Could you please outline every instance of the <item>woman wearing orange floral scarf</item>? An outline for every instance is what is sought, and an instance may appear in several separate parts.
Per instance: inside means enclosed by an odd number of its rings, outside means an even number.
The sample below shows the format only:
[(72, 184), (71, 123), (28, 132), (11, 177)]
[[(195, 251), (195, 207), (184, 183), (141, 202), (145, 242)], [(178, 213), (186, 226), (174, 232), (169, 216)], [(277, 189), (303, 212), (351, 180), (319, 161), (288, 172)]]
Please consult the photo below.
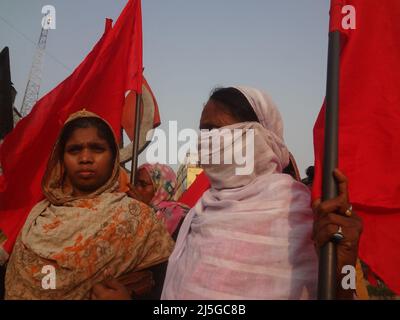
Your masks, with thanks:
[[(148, 206), (118, 191), (119, 163), (119, 154), (115, 138), (111, 128), (106, 122), (93, 113), (80, 111), (68, 119), (55, 146), (42, 182), (43, 192), (46, 199), (38, 203), (32, 210), (18, 238), (8, 264), (6, 275), (6, 299), (89, 299), (92, 286), (110, 277), (118, 277), (128, 272), (141, 270), (167, 260), (173, 246), (173, 242), (166, 229)], [(43, 282), (45, 274), (42, 270), (54, 270), (55, 277), (51, 287)]]

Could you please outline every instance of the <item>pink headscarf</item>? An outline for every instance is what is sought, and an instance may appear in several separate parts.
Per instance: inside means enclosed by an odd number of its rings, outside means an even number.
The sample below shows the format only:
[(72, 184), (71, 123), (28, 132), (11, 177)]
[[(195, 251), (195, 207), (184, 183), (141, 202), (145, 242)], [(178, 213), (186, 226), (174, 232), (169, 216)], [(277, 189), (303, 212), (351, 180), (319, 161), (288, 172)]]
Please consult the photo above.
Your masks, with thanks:
[(188, 208), (183, 204), (173, 201), (174, 193), (175, 195), (177, 181), (175, 172), (167, 165), (157, 163), (155, 164), (145, 163), (138, 168), (138, 170), (144, 169), (149, 175), (153, 183), (155, 192), (153, 197), (150, 202), (150, 204), (156, 211), (157, 217), (164, 221), (166, 227), (171, 236), (188, 210)]

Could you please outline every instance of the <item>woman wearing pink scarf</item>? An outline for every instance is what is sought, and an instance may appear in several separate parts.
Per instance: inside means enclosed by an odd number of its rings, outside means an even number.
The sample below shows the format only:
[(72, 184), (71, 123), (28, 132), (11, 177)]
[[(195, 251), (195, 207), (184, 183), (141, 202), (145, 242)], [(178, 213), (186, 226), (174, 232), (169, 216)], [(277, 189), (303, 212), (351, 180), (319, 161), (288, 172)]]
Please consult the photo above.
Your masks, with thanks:
[(167, 165), (157, 163), (155, 164), (145, 163), (138, 168), (135, 181), (135, 191), (139, 194), (139, 198), (144, 202), (155, 209), (157, 217), (163, 221), (168, 231), (172, 235), (174, 233), (188, 210), (188, 208), (183, 204), (173, 201), (176, 189), (176, 173)]
[[(234, 156), (253, 150), (253, 167), (246, 174), (238, 175), (239, 164), (235, 161), (219, 164), (202, 164), (203, 168), (211, 183), (211, 187), (200, 199), (187, 215), (181, 227), (173, 253), (170, 257), (162, 295), (162, 299), (310, 299), (316, 298), (318, 264), (314, 246), (318, 247), (327, 242), (340, 226), (346, 240), (338, 245), (337, 252), (339, 271), (343, 265), (356, 264), (361, 225), (356, 215), (344, 217), (348, 207), (346, 179), (339, 171), (335, 172), (341, 193), (338, 198), (321, 203), (315, 202), (315, 218), (310, 205), (311, 201), (309, 189), (282, 171), (289, 165), (289, 152), (283, 140), (283, 123), (279, 112), (270, 98), (263, 92), (254, 88), (233, 87), (220, 89), (213, 93), (204, 108), (200, 122), (200, 129), (217, 129), (201, 137), (200, 154), (208, 159), (232, 151)], [(231, 144), (207, 148), (210, 136), (217, 134), (224, 138), (224, 134), (242, 129), (242, 136), (234, 136)], [(353, 295), (352, 289), (345, 293), (338, 285), (338, 297), (350, 299)], [(237, 141), (246, 137), (246, 144), (238, 150), (233, 147)], [(247, 136), (252, 129), (254, 133), (253, 146), (247, 143)]]

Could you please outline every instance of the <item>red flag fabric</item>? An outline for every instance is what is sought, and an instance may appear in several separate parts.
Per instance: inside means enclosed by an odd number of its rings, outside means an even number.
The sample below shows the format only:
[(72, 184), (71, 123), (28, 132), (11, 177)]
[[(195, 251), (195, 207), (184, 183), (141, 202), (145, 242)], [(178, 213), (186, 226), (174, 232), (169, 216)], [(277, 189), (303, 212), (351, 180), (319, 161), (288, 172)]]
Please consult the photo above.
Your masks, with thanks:
[(179, 199), (178, 202), (183, 203), (190, 207), (190, 208), (193, 207), (203, 194), (206, 191), (211, 187), (210, 182), (204, 171), (202, 171), (196, 178), (189, 188), (185, 191)]
[(35, 105), (30, 114), (20, 121), (14, 130), (7, 136), (0, 148), (0, 162), (3, 170), (2, 185), (3, 190), (0, 194), (0, 228), (7, 238), (3, 248), (10, 254), (16, 238), (32, 207), (43, 198), (41, 190), (41, 180), (49, 157), (56, 139), (65, 121), (70, 114), (83, 108), (96, 113), (108, 121), (119, 138), (122, 111), (126, 92), (130, 90), (141, 92), (142, 88), (142, 34), (141, 5), (140, 0), (129, 0), (113, 28), (110, 20), (107, 21), (105, 33), (86, 58), (69, 77), (39, 101)]
[(345, 1), (343, 0), (331, 0), (330, 15), (329, 32), (336, 31), (343, 31), (341, 26), (342, 24), (342, 17), (343, 19), (342, 13), (342, 9), (345, 5)]
[[(398, 167), (400, 160), (400, 67), (400, 1), (396, 0), (375, 1), (355, 0), (344, 0), (342, 5), (351, 5), (355, 10), (355, 29), (344, 30), (340, 27), (347, 40), (342, 46), (340, 66), (339, 129), (339, 166), (349, 178), (349, 190), (350, 200), (354, 208), (363, 220), (364, 228), (360, 241), (359, 256), (395, 293), (400, 294), (400, 273), (397, 268), (400, 264), (400, 174)], [(314, 127), (315, 177), (313, 188), (313, 199), (321, 196), (321, 187), (325, 106), (323, 106)], [(348, 11), (341, 15), (346, 19)]]

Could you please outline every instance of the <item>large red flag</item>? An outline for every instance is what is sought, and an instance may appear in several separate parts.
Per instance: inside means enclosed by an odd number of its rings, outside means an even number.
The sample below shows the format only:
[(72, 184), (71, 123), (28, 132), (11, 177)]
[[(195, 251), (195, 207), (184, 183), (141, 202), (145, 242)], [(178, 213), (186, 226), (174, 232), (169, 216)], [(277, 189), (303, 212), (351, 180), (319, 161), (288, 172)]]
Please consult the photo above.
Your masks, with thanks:
[[(350, 200), (354, 208), (363, 219), (364, 229), (360, 242), (359, 257), (395, 292), (400, 295), (400, 273), (398, 269), (400, 265), (400, 183), (400, 112), (400, 0), (375, 1), (355, 0), (332, 1), (332, 10), (341, 10), (333, 13), (334, 20), (330, 27), (343, 33), (344, 37), (341, 54), (340, 68), (339, 127), (339, 166), (349, 178), (349, 186)], [(325, 106), (323, 107), (314, 126), (315, 172), (315, 182), (313, 188), (313, 199), (321, 195), (321, 186)], [(353, 29), (344, 30), (342, 24), (351, 26), (352, 18), (356, 18)], [(346, 7), (342, 10), (346, 4), (354, 7)]]
[(127, 4), (114, 26), (111, 28), (111, 20), (107, 20), (106, 31), (91, 52), (71, 75), (36, 104), (29, 115), (20, 121), (16, 127), (6, 138), (0, 148), (0, 160), (3, 171), (2, 184), (3, 190), (0, 194), (0, 228), (7, 238), (3, 246), (7, 252), (11, 252), (14, 242), (32, 207), (43, 198), (41, 190), (41, 180), (52, 148), (63, 124), (70, 114), (83, 108), (96, 113), (107, 120), (112, 126), (116, 135), (120, 135), (121, 116), (126, 94), (130, 89), (141, 93), (142, 85), (142, 28), (140, 0), (130, 0)]

